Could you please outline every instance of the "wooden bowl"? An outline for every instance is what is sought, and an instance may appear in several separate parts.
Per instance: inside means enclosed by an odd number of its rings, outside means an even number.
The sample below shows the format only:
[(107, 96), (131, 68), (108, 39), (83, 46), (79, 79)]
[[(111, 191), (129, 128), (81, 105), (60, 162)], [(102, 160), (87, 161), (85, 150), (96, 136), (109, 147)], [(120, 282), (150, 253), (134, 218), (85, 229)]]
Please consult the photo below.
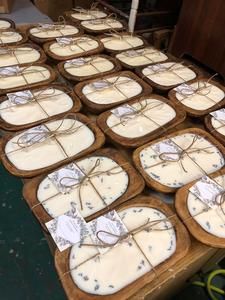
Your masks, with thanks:
[[(212, 111), (221, 107), (225, 105), (225, 95), (224, 93), (224, 98), (220, 100), (217, 104), (213, 104), (210, 108), (201, 110), (198, 110), (185, 105), (183, 102), (177, 99), (176, 94), (177, 92), (173, 89), (169, 91), (168, 95), (169, 99), (170, 99), (175, 102), (178, 106), (185, 110), (189, 116), (190, 115), (192, 117), (201, 117), (205, 115), (206, 115)], [(220, 89), (225, 92), (225, 87), (217, 82), (215, 81), (211, 81), (210, 79), (210, 84), (212, 84)], [(200, 77), (197, 79), (195, 79), (188, 82), (189, 85), (196, 82), (200, 81), (206, 81), (209, 79), (205, 77)]]
[(225, 136), (215, 129), (212, 124), (212, 120), (213, 116), (209, 114), (208, 115), (204, 117), (206, 118), (204, 120), (206, 129), (221, 143), (225, 146)]
[[(93, 153), (86, 156), (83, 159), (95, 156), (101, 156), (109, 158), (113, 160), (124, 169), (124, 171), (128, 174), (129, 180), (128, 186), (126, 191), (122, 195), (109, 205), (105, 207), (97, 212), (85, 218), (86, 221), (89, 221), (103, 214), (112, 209), (116, 206), (126, 201), (140, 193), (144, 187), (144, 181), (134, 168), (119, 152), (119, 151), (112, 148), (107, 148), (98, 150)], [(26, 182), (23, 189), (23, 195), (27, 203), (32, 210), (35, 216), (38, 220), (44, 229), (46, 230), (45, 223), (53, 219), (52, 218), (39, 202), (37, 194), (40, 183), (47, 177), (47, 174), (34, 178)], [(81, 161), (82, 159), (78, 159), (75, 163)], [(33, 210), (32, 208), (36, 205), (37, 205)]]
[[(176, 194), (175, 203), (175, 207), (178, 214), (181, 219), (191, 234), (192, 235), (199, 241), (204, 244), (211, 246), (209, 247), (221, 248), (225, 248), (225, 238), (221, 238), (209, 233), (203, 229), (200, 225), (191, 215), (188, 209), (187, 204), (189, 189), (199, 180), (196, 180), (184, 186), (180, 189), (178, 191)], [(211, 179), (225, 174), (225, 170), (224, 168), (219, 171), (212, 174), (210, 176)]]
[[(113, 68), (111, 70), (103, 72), (99, 72), (95, 74), (84, 76), (76, 76), (69, 73), (65, 67), (65, 63), (67, 62), (60, 62), (57, 66), (58, 70), (62, 76), (69, 80), (69, 81), (73, 81), (75, 83), (81, 82), (87, 80), (92, 80), (101, 76), (107, 75), (112, 73), (117, 72), (121, 70), (121, 67), (117, 60), (109, 56), (101, 54), (101, 55), (92, 56), (94, 59), (95, 57), (98, 58), (106, 59), (109, 61), (113, 64)], [(87, 57), (90, 58), (92, 57)]]
[[(94, 143), (91, 146), (72, 156), (57, 162), (52, 165), (34, 170), (27, 170), (29, 171), (17, 169), (15, 165), (11, 163), (7, 156), (5, 152), (5, 147), (8, 141), (12, 138), (19, 134), (17, 133), (11, 134), (7, 134), (2, 138), (1, 143), (1, 153), (0, 151), (2, 162), (6, 169), (12, 174), (16, 176), (23, 177), (33, 177), (52, 170), (72, 161), (76, 159), (86, 155), (94, 151), (99, 148), (103, 145), (105, 141), (104, 134), (100, 130), (94, 123), (90, 121), (90, 119), (83, 115), (78, 113), (77, 114), (71, 113), (67, 115), (67, 119), (68, 118), (77, 120), (83, 123), (94, 133), (95, 139)], [(51, 121), (59, 120), (58, 116), (52, 117)]]
[[(11, 46), (15, 45), (15, 46), (25, 43), (28, 39), (27, 35), (23, 32), (21, 32), (12, 28), (10, 28), (1, 32), (0, 33), (0, 40), (1, 42), (0, 47)], [(2, 40), (1, 36), (5, 36), (7, 37), (6, 33), (9, 33), (8, 37), (15, 35), (13, 34), (17, 34), (22, 38), (19, 40), (14, 42), (4, 41)]]
[[(107, 121), (109, 116), (112, 115), (112, 111), (107, 111), (105, 112), (104, 112), (98, 117), (97, 122), (99, 126), (109, 139), (125, 147), (132, 147), (130, 148), (138, 147), (152, 140), (153, 140), (163, 134), (164, 135), (165, 134), (159, 126), (156, 130), (154, 130), (143, 136), (132, 138), (125, 137), (116, 133), (107, 125)], [(175, 110), (176, 114), (175, 118), (163, 125), (168, 130), (176, 126), (185, 120), (186, 116), (185, 112), (177, 106), (167, 99), (161, 96), (152, 94), (151, 95), (142, 97), (140, 98), (129, 101), (128, 104), (131, 105), (140, 102), (141, 100), (148, 99), (150, 98), (159, 100), (163, 103), (167, 104), (168, 105)], [(160, 113), (160, 108), (159, 111)]]
[(4, 27), (4, 26), (3, 24), (2, 29), (0, 26), (1, 31), (3, 29), (8, 29), (13, 28), (14, 29), (15, 28), (15, 24), (14, 21), (8, 18), (2, 18), (1, 16), (0, 21), (1, 23), (1, 21), (9, 23), (9, 27)]
[[(32, 92), (36, 92), (44, 90), (48, 88), (54, 88), (63, 92), (61, 93), (65, 93), (69, 95), (73, 102), (73, 105), (71, 109), (67, 111), (65, 111), (56, 115), (47, 117), (43, 119), (38, 120), (31, 123), (21, 125), (17, 125), (11, 124), (7, 122), (1, 117), (0, 118), (0, 128), (7, 131), (17, 131), (26, 129), (35, 126), (44, 122), (49, 121), (55, 116), (60, 117), (68, 113), (78, 112), (81, 108), (81, 103), (79, 99), (70, 88), (65, 85), (61, 84), (54, 84), (54, 83), (49, 85), (38, 88), (33, 89)], [(7, 96), (2, 96), (4, 97), (0, 97), (0, 103), (1, 103), (7, 100)], [(46, 98), (50, 98), (48, 97), (46, 96)], [(31, 104), (26, 104), (29, 105)], [(0, 111), (1, 113), (1, 108)]]
[(165, 193), (172, 193), (176, 192), (177, 188), (168, 186), (161, 183), (155, 180), (146, 173), (142, 166), (140, 158), (140, 153), (143, 149), (152, 145), (171, 138), (184, 134), (189, 133), (198, 135), (202, 137), (217, 147), (217, 149), (221, 152), (224, 157), (225, 153), (225, 149), (215, 138), (205, 131), (201, 129), (197, 128), (187, 128), (189, 129), (180, 130), (169, 135), (155, 140), (140, 147), (134, 151), (133, 156), (133, 160), (135, 165), (144, 178), (146, 182), (147, 185), (157, 191)]
[(158, 276), (173, 266), (181, 259), (186, 255), (189, 249), (190, 245), (190, 239), (187, 231), (184, 226), (179, 220), (177, 216), (171, 210), (167, 205), (158, 199), (153, 197), (141, 195), (119, 206), (116, 210), (119, 211), (126, 208), (133, 207), (139, 207), (141, 206), (153, 208), (158, 210), (165, 214), (170, 220), (176, 233), (176, 250), (173, 255), (166, 260), (155, 267), (153, 271), (148, 272), (119, 291), (113, 294), (105, 296), (101, 296), (97, 295), (89, 294), (79, 289), (79, 288), (74, 282), (69, 272), (69, 264), (68, 264), (70, 253), (70, 249), (60, 252), (56, 249), (55, 256), (55, 265), (64, 289), (69, 300), (97, 300), (102, 299), (113, 300), (115, 299), (124, 300), (129, 298), (138, 292), (141, 288), (150, 283), (154, 280), (156, 283), (159, 279)]
[[(82, 48), (80, 53), (78, 53), (66, 56), (62, 56), (58, 55), (53, 52), (52, 51), (50, 47), (57, 42), (55, 41), (51, 41), (44, 44), (43, 47), (44, 50), (48, 56), (56, 61), (64, 61), (80, 57), (80, 56), (84, 57), (85, 56), (90, 56), (96, 54), (101, 53), (104, 49), (103, 45), (97, 37), (94, 37), (86, 35), (82, 35), (81, 37), (77, 37), (77, 39), (82, 38), (89, 38), (97, 42), (99, 46), (94, 49), (86, 51), (82, 51)], [(76, 40), (76, 38), (73, 39)]]
[[(96, 113), (100, 113), (107, 110), (112, 108), (120, 104), (144, 95), (148, 94), (152, 92), (152, 88), (146, 83), (141, 79), (133, 73), (129, 71), (122, 71), (124, 72), (119, 72), (96, 79), (88, 80), (84, 82), (80, 83), (78, 83), (75, 87), (75, 91), (76, 93), (82, 101), (84, 105), (88, 108), (89, 111)], [(142, 87), (142, 91), (140, 94), (136, 95), (133, 97), (120, 101), (116, 102), (117, 103), (101, 104), (95, 103), (91, 101), (84, 95), (82, 91), (85, 86), (91, 83), (93, 83), (100, 80), (104, 80), (116, 76), (126, 76), (137, 82)]]

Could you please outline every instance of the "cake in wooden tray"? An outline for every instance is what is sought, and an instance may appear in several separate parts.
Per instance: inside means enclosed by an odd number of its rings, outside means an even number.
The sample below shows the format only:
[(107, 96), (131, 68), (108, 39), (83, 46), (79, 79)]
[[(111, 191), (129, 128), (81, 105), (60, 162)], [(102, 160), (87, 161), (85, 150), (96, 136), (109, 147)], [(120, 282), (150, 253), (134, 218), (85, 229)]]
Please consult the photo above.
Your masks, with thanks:
[[(75, 245), (61, 253), (57, 250), (55, 254), (55, 264), (61, 281), (67, 295), (68, 299), (87, 300), (104, 298), (125, 300), (133, 295), (146, 284), (156, 280), (161, 273), (174, 265), (185, 256), (189, 248), (190, 244), (189, 236), (185, 228), (174, 213), (167, 206), (159, 200), (151, 197), (139, 196), (119, 206), (116, 211), (121, 220), (122, 224), (119, 229), (120, 234), (115, 237), (107, 244), (108, 248), (103, 251), (101, 247), (96, 244), (90, 236), (85, 236), (82, 242)], [(109, 213), (103, 217), (115, 222), (115, 214)], [(91, 224), (93, 232), (100, 221), (95, 219)], [(102, 232), (101, 237), (102, 243), (99, 245), (104, 245), (107, 232)], [(88, 244), (93, 246), (86, 246)]]
[(18, 45), (26, 42), (27, 40), (27, 36), (26, 34), (10, 28), (5, 30), (0, 30), (0, 46), (2, 47), (9, 45)]

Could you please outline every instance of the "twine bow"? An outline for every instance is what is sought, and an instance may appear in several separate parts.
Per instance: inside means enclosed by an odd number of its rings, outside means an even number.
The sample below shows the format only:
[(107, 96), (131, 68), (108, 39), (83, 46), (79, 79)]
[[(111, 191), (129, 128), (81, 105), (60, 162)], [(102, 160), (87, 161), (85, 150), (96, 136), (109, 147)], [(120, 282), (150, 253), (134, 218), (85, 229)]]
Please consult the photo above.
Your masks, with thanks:
[(94, 18), (96, 18), (95, 13), (94, 15), (92, 11), (99, 11), (99, 9), (97, 7), (99, 3), (95, 2), (93, 2), (90, 7), (89, 9), (85, 9), (81, 7), (79, 7), (79, 6), (72, 9), (72, 10), (80, 13), (81, 14), (85, 14), (89, 15)]
[(85, 43), (89, 45), (92, 40), (91, 38), (87, 37), (79, 37), (77, 38), (70, 38), (70, 40), (65, 43), (61, 42), (58, 42), (57, 45), (62, 48), (69, 47), (70, 50), (73, 51), (73, 46), (75, 46), (79, 47), (82, 51), (83, 52), (84, 52), (87, 50), (83, 48), (80, 44)]
[(53, 23), (42, 23), (37, 27), (36, 28), (38, 31), (39, 32), (57, 31), (59, 31), (64, 28), (66, 27), (66, 21), (64, 17), (63, 16), (59, 16), (58, 19), (58, 21)]
[(111, 13), (111, 14), (104, 18), (94, 19), (87, 21), (88, 22), (93, 25), (105, 25), (111, 27), (113, 30), (113, 26), (110, 25), (116, 22), (117, 22), (117, 15), (115, 13)]

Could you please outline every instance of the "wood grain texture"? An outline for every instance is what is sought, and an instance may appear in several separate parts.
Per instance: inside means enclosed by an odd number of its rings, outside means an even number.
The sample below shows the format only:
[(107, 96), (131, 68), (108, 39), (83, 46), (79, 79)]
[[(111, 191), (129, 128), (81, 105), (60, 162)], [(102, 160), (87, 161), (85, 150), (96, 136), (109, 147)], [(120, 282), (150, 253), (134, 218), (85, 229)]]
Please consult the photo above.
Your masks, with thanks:
[(148, 187), (155, 189), (154, 190), (165, 193), (173, 193), (177, 191), (177, 188), (170, 187), (162, 184), (156, 181), (146, 173), (142, 166), (140, 158), (140, 152), (145, 148), (163, 141), (167, 139), (172, 138), (176, 136), (189, 133), (194, 134), (196, 134), (202, 137), (211, 143), (216, 147), (217, 147), (222, 154), (223, 155), (225, 155), (225, 150), (224, 146), (217, 141), (214, 137), (205, 131), (201, 129), (197, 128), (187, 128), (189, 129), (179, 130), (168, 135), (168, 136), (157, 139), (138, 148), (134, 151), (133, 156), (133, 160), (136, 167), (144, 178)]
[[(26, 129), (40, 124), (44, 122), (49, 121), (56, 116), (58, 117), (62, 117), (66, 114), (80, 111), (81, 107), (82, 107), (81, 103), (79, 99), (75, 94), (72, 89), (71, 89), (65, 85), (61, 84), (60, 84), (55, 83), (44, 86), (40, 88), (35, 88), (30, 91), (35, 92), (41, 91), (45, 89), (49, 89), (54, 88), (63, 92), (61, 93), (66, 93), (72, 99), (73, 103), (73, 107), (69, 110), (56, 115), (44, 118), (34, 122), (22, 125), (15, 125), (8, 123), (3, 119), (0, 116), (0, 128), (7, 131), (18, 131)], [(7, 100), (9, 98), (7, 96), (3, 96), (1, 97), (0, 98), (0, 103), (1, 103)], [(13, 109), (16, 109), (15, 105)], [(46, 98), (48, 98), (47, 95)]]
[(132, 79), (138, 83), (142, 86), (142, 92), (134, 97), (129, 98), (115, 103), (105, 104), (98, 104), (91, 101), (82, 93), (84, 86), (93, 82), (97, 81), (96, 79), (88, 80), (77, 84), (74, 89), (76, 93), (81, 100), (84, 105), (86, 106), (89, 111), (94, 113), (98, 113), (102, 112), (119, 105), (120, 104), (136, 98), (137, 97), (143, 96), (152, 92), (152, 90), (151, 86), (146, 83), (136, 75), (133, 73), (129, 71), (123, 71), (121, 72), (117, 72), (109, 75), (98, 77), (100, 78), (97, 79), (102, 80), (116, 76), (126, 76)]
[[(107, 125), (107, 121), (108, 117), (112, 114), (110, 110), (102, 113), (97, 119), (98, 126), (99, 126), (109, 139), (111, 141), (113, 141), (124, 147), (133, 148), (138, 147), (162, 135), (165, 135), (167, 131), (176, 126), (185, 120), (186, 116), (184, 110), (179, 107), (175, 104), (167, 99), (161, 96), (154, 94), (148, 95), (127, 102), (127, 104), (131, 105), (139, 102), (145, 99), (155, 99), (159, 100), (173, 108), (175, 110), (176, 114), (175, 118), (168, 122), (162, 126), (146, 135), (134, 138), (127, 138), (117, 134)], [(161, 130), (163, 126), (164, 130)]]
[[(187, 114), (192, 117), (201, 117), (211, 112), (224, 106), (225, 104), (225, 95), (223, 99), (216, 104), (213, 104), (209, 109), (201, 110), (194, 109), (190, 107), (187, 106), (177, 99), (176, 94), (177, 92), (173, 89), (169, 91), (168, 95), (169, 99), (170, 99), (175, 103), (181, 108), (186, 111)], [(225, 92), (225, 86), (215, 81), (211, 80), (210, 79), (210, 84), (211, 84), (217, 87), (223, 91)], [(210, 78), (202, 77), (201, 76), (197, 79), (195, 79), (188, 82), (188, 84), (191, 84), (197, 82), (201, 82), (201, 80), (207, 81)]]
[[(127, 189), (124, 194), (117, 199), (109, 205), (105, 207), (99, 211), (85, 218), (86, 221), (89, 221), (105, 213), (109, 210), (114, 209), (117, 205), (121, 204), (126, 201), (142, 192), (145, 184), (143, 179), (129, 162), (121, 155), (119, 151), (112, 148), (104, 148), (99, 150), (98, 150), (93, 153), (86, 156), (85, 157), (75, 161), (75, 163), (87, 158), (95, 156), (100, 156), (109, 158), (116, 162), (127, 174), (129, 178), (129, 181)], [(23, 194), (24, 198), (34, 214), (42, 226), (45, 231), (46, 229), (45, 223), (53, 219), (46, 211), (40, 203), (37, 196), (37, 192), (40, 184), (48, 174), (45, 174), (38, 177), (36, 177), (26, 182), (23, 188)], [(40, 204), (33, 209), (32, 210), (33, 206), (39, 204)]]
[[(187, 204), (188, 197), (189, 193), (189, 189), (199, 180), (196, 180), (186, 185), (177, 191), (175, 199), (175, 207), (178, 214), (185, 225), (193, 236), (199, 241), (204, 244), (208, 245), (212, 247), (221, 248), (225, 248), (225, 238), (220, 238), (205, 231), (191, 215), (188, 209)], [(219, 171), (215, 172), (209, 176), (211, 177), (209, 178), (214, 178), (216, 177), (225, 175), (225, 168), (224, 168)]]
[(61, 75), (70, 81), (75, 82), (73, 83), (83, 82), (83, 81), (95, 79), (112, 73), (117, 72), (121, 70), (121, 66), (119, 62), (114, 58), (107, 55), (101, 54), (100, 55), (96, 55), (96, 57), (97, 57), (109, 60), (113, 65), (113, 68), (110, 70), (105, 72), (101, 72), (96, 74), (85, 76), (76, 76), (69, 73), (65, 68), (65, 62), (60, 62), (57, 66), (57, 68)]
[(212, 125), (212, 121), (213, 115), (212, 117), (209, 113), (206, 117), (205, 115), (204, 123), (205, 121), (205, 126), (207, 130), (208, 131), (209, 131), (211, 135), (212, 135), (221, 143), (225, 146), (225, 136), (217, 131)]
[(125, 287), (116, 293), (111, 295), (104, 296), (100, 296), (86, 293), (81, 290), (76, 286), (71, 277), (70, 273), (65, 274), (69, 269), (69, 262), (70, 248), (60, 253), (57, 249), (55, 255), (55, 265), (64, 289), (69, 300), (97, 300), (101, 299), (114, 300), (124, 300), (129, 298), (137, 294), (138, 296), (138, 291), (146, 285), (151, 283), (154, 279), (158, 281), (155, 275), (159, 276), (174, 265), (186, 255), (190, 246), (190, 241), (189, 236), (183, 224), (179, 220), (178, 218), (171, 210), (167, 205), (158, 199), (150, 196), (144, 196), (140, 195), (133, 199), (128, 202), (122, 204), (115, 210), (119, 211), (126, 208), (133, 207), (137, 207), (142, 206), (154, 208), (160, 211), (168, 217), (171, 216), (170, 220), (174, 227), (176, 234), (176, 250), (174, 254), (168, 259), (163, 262), (154, 268), (156, 273), (156, 274), (152, 271), (147, 273), (135, 281)]
[[(5, 147), (8, 141), (15, 136), (18, 135), (18, 132), (13, 134), (7, 134), (2, 138), (0, 148), (1, 146), (0, 154), (2, 162), (6, 169), (12, 174), (16, 176), (30, 178), (52, 170), (72, 161), (76, 159), (86, 155), (94, 151), (99, 148), (104, 144), (105, 140), (104, 135), (98, 127), (92, 122), (86, 116), (79, 113), (73, 114), (75, 113), (70, 113), (65, 117), (80, 121), (84, 124), (94, 133), (95, 139), (94, 143), (88, 148), (83, 150), (75, 155), (67, 158), (47, 167), (34, 170), (30, 171), (20, 170), (15, 167), (10, 161), (7, 156), (5, 152)], [(52, 117), (50, 122), (54, 120), (58, 120), (61, 118), (57, 117)]]

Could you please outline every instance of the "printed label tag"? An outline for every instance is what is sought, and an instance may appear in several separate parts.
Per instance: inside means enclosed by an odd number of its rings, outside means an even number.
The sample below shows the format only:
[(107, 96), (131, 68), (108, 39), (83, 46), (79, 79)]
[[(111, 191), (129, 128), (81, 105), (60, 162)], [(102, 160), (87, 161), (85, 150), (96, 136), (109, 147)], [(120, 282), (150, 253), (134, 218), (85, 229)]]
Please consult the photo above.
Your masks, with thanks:
[(99, 90), (110, 87), (112, 84), (106, 81), (105, 81), (101, 80), (103, 81), (98, 81), (91, 83), (92, 87), (97, 90)]
[(56, 187), (59, 192), (64, 194), (70, 192), (73, 186), (79, 184), (82, 179), (85, 175), (84, 174), (76, 164), (72, 163), (48, 175), (48, 177), (51, 181)]
[(17, 75), (21, 71), (19, 66), (14, 66), (10, 67), (1, 67), (0, 70), (0, 75), (3, 76)]
[(128, 104), (125, 104), (121, 106), (111, 110), (112, 113), (118, 118), (124, 117), (128, 115), (130, 116), (128, 117), (133, 117), (136, 115), (133, 115), (136, 111), (132, 106)]
[[(117, 242), (119, 237), (125, 235), (128, 231), (124, 224), (115, 210), (113, 210), (106, 214), (97, 218), (90, 222), (88, 224), (89, 231), (94, 244), (104, 245), (104, 243), (113, 245)], [(100, 253), (103, 254), (110, 250), (111, 246), (109, 247), (98, 247)]]
[(167, 67), (161, 64), (154, 64), (156, 65), (151, 65), (147, 67), (149, 69), (155, 73), (163, 71), (167, 71)]
[(60, 37), (56, 38), (57, 43), (61, 46), (71, 45), (70, 44), (72, 43), (73, 39), (74, 38), (66, 37)]
[(216, 119), (219, 121), (224, 122), (225, 122), (225, 109), (223, 108), (221, 109), (210, 113), (210, 115), (211, 115)]
[(4, 48), (0, 48), (0, 55), (5, 55), (10, 53), (10, 49)]
[(211, 208), (215, 208), (217, 204), (216, 199), (217, 201), (217, 196), (223, 192), (224, 190), (221, 186), (214, 181), (209, 178), (208, 176), (204, 176), (192, 186), (189, 190), (192, 193), (203, 202), (209, 206)]
[(56, 27), (55, 26), (54, 24), (43, 23), (39, 23), (39, 27), (43, 28), (42, 29), (48, 30), (52, 30)]
[(11, 93), (8, 93), (7, 96), (9, 101), (12, 105), (25, 104), (29, 102), (33, 99), (33, 95), (31, 91), (29, 90), (25, 90), (23, 91)]
[(57, 217), (50, 221), (46, 223), (45, 224), (49, 231), (53, 239), (57, 246), (60, 251), (63, 251), (68, 248), (77, 243), (82, 242), (85, 237), (89, 235), (87, 224), (84, 219), (80, 214), (78, 210), (76, 209), (74, 205), (72, 205), (73, 209), (62, 215)]
[(88, 61), (84, 58), (79, 58), (75, 59), (69, 60), (67, 62), (68, 64), (78, 66), (82, 66), (86, 64), (87, 62)]
[(165, 141), (152, 145), (151, 147), (157, 154), (157, 155), (162, 157), (162, 159), (165, 159), (171, 161), (177, 161), (179, 158), (179, 154), (180, 154), (182, 150), (171, 140), (165, 140)]
[(197, 89), (187, 84), (184, 83), (180, 85), (173, 90), (177, 91), (180, 94), (186, 96), (188, 96), (194, 94), (196, 90)]
[(49, 131), (45, 126), (41, 125), (34, 127), (26, 131), (19, 137), (19, 141), (20, 145), (25, 146), (29, 146), (45, 141), (48, 136), (48, 134), (47, 134)]

